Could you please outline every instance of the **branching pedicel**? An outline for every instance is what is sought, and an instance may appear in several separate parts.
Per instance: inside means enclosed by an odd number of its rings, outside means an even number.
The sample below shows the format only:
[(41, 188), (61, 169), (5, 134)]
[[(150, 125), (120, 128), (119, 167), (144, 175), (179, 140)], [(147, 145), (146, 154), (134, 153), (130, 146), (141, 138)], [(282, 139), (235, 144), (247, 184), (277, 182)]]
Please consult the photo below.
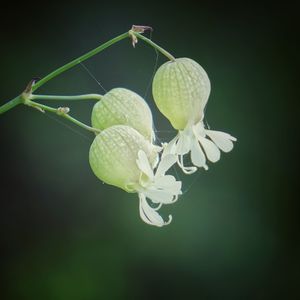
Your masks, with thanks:
[[(205, 108), (210, 92), (210, 81), (204, 69), (196, 62), (188, 58), (176, 58), (151, 40), (142, 35), (147, 30), (153, 30), (148, 26), (141, 26), (133, 25), (131, 30), (116, 37), (52, 72), (40, 80), (32, 80), (28, 85), (23, 93), (0, 107), (0, 115), (20, 104), (34, 108), (44, 113), (49, 112), (54, 113), (97, 135), (90, 148), (89, 159), (91, 168), (96, 176), (105, 183), (118, 187), (128, 192), (138, 194), (140, 216), (145, 223), (159, 227), (169, 224), (172, 219), (170, 215), (167, 222), (157, 213), (161, 206), (176, 202), (181, 192), (182, 183), (166, 173), (176, 162), (185, 174), (190, 174), (202, 167), (207, 170), (206, 158), (213, 163), (220, 159), (220, 149), (227, 153), (233, 149), (233, 141), (237, 140), (227, 133), (205, 129), (203, 122)], [(155, 140), (152, 115), (151, 111), (144, 99), (132, 91), (122, 88), (115, 88), (103, 95), (91, 94), (67, 96), (55, 95), (39, 95), (34, 92), (49, 81), (59, 75), (125, 38), (130, 38), (134, 48), (140, 38), (167, 57), (169, 61), (162, 65), (155, 74), (153, 81), (153, 98), (158, 108), (178, 131), (177, 136), (168, 143), (164, 143), (160, 146), (154, 144)], [(92, 126), (87, 125), (72, 117), (68, 107), (50, 107), (36, 101), (41, 100), (85, 100), (92, 99), (96, 100), (92, 113)], [(192, 166), (184, 166), (184, 158), (190, 151)]]

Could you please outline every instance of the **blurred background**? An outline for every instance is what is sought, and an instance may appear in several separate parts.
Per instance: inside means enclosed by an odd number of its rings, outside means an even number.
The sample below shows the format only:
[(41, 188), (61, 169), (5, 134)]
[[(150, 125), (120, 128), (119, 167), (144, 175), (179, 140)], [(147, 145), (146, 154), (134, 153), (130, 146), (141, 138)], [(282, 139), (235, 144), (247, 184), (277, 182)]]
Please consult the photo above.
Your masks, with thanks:
[[(299, 206), (297, 196), (297, 121), (299, 53), (296, 47), (297, 27), (296, 9), (286, 2), (280, 5), (253, 2), (243, 3), (187, 2), (168, 4), (151, 2), (125, 3), (86, 1), (81, 3), (27, 3), (12, 7), (2, 5), (0, 24), (1, 39), (0, 104), (4, 103), (19, 94), (33, 77), (42, 77), (63, 64), (108, 40), (128, 30), (134, 24), (151, 25), (154, 29), (152, 39), (177, 57), (189, 57), (200, 63), (208, 73), (212, 83), (212, 91), (205, 116), (211, 128), (231, 133), (239, 139), (231, 153), (222, 155), (220, 162), (211, 165), (208, 172), (201, 170), (189, 178), (178, 173), (184, 184), (184, 194), (175, 205), (163, 207), (162, 215), (173, 214), (173, 223), (163, 228), (157, 228), (144, 224), (139, 217), (137, 196), (103, 184), (92, 174), (88, 161), (88, 153), (93, 135), (51, 115), (20, 106), (0, 116), (1, 147), (0, 198), (1, 299), (88, 300), (105, 299), (297, 299), (300, 295)], [(144, 96), (152, 109), (159, 137), (165, 140), (171, 139), (175, 132), (153, 104), (150, 85), (154, 68), (167, 60), (141, 41), (134, 50), (129, 40), (124, 40), (89, 60), (82, 66), (75, 67), (42, 87), (38, 92), (42, 94), (64, 94), (103, 93), (102, 89), (86, 70), (86, 67), (106, 90), (116, 87), (126, 87)], [(93, 101), (56, 104), (70, 106), (73, 116), (89, 124)]]

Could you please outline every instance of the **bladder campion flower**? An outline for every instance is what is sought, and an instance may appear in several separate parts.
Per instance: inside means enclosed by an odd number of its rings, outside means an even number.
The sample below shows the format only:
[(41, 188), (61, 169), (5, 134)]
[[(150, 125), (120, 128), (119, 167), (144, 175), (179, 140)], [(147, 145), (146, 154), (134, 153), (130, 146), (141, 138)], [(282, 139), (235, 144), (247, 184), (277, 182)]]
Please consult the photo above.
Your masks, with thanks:
[[(153, 97), (156, 104), (159, 109), (169, 120), (174, 128), (179, 131), (176, 137), (170, 143), (165, 146), (164, 155), (171, 153), (177, 155), (178, 159), (178, 164), (185, 173), (189, 174), (195, 172), (199, 166), (207, 169), (206, 158), (212, 162), (217, 162), (220, 158), (220, 149), (225, 152), (231, 151), (233, 147), (233, 142), (237, 139), (226, 133), (205, 129), (203, 122), (204, 114), (204, 109), (209, 97), (211, 87), (209, 78), (204, 69), (196, 62), (188, 58), (179, 58), (174, 61), (170, 61), (162, 65), (157, 71), (153, 80)], [(191, 151), (191, 160), (194, 166), (190, 167), (184, 167), (183, 156)]]
[(149, 140), (151, 141), (154, 139), (153, 122), (151, 110), (145, 100), (136, 93), (130, 90), (123, 88), (114, 88), (108, 92), (94, 105), (92, 113), (92, 127), (103, 130), (114, 125), (128, 125), (135, 129)]
[[(140, 215), (143, 221), (149, 224), (160, 227), (169, 224), (172, 218), (171, 215), (166, 223), (157, 211), (163, 204), (170, 204), (175, 202), (181, 193), (181, 182), (176, 180), (172, 175), (165, 175), (166, 171), (176, 162), (176, 158), (173, 154), (165, 155), (158, 165), (154, 173), (158, 158), (157, 147), (153, 145), (137, 131), (129, 126), (121, 125), (117, 125), (107, 128), (96, 136), (90, 148), (89, 159), (91, 167), (95, 175), (101, 180), (106, 183), (120, 188), (128, 192), (138, 193), (139, 197), (139, 205)], [(148, 199), (152, 202), (150, 206)]]
[[(220, 158), (220, 150), (227, 152), (232, 150), (235, 138), (226, 133), (206, 129), (203, 124), (204, 112), (210, 93), (210, 81), (204, 69), (196, 62), (188, 58), (176, 58), (170, 53), (148, 38), (142, 35), (147, 30), (153, 31), (150, 26), (133, 25), (130, 30), (102, 44), (51, 72), (39, 80), (35, 79), (31, 80), (23, 92), (19, 93), (15, 98), (0, 106), (0, 115), (21, 104), (38, 110), (43, 113), (47, 112), (55, 114), (96, 135), (89, 152), (89, 161), (94, 174), (105, 183), (118, 187), (130, 193), (137, 193), (139, 198), (139, 210), (141, 218), (145, 223), (159, 227), (169, 224), (172, 219), (171, 214), (166, 222), (157, 212), (163, 204), (173, 204), (181, 194), (182, 181), (178, 181), (171, 175), (165, 174), (176, 161), (185, 173), (190, 174), (196, 171), (198, 166), (207, 169), (206, 159), (216, 163)], [(177, 136), (167, 144), (163, 144), (164, 152), (161, 147), (154, 145), (155, 136), (153, 128), (153, 120), (151, 111), (144, 99), (137, 94), (127, 89), (119, 88), (112, 89), (103, 96), (98, 94), (66, 95), (42, 95), (36, 93), (38, 89), (57, 76), (78, 65), (116, 43), (127, 38), (131, 39), (134, 48), (137, 43), (141, 39), (170, 60), (160, 67), (153, 78), (153, 97), (159, 109), (169, 120), (174, 128), (178, 130)], [(92, 127), (71, 116), (69, 107), (54, 107), (43, 104), (36, 100), (70, 101), (87, 100), (97, 100), (92, 112)], [(190, 152), (193, 165), (188, 167), (184, 165), (184, 156)]]

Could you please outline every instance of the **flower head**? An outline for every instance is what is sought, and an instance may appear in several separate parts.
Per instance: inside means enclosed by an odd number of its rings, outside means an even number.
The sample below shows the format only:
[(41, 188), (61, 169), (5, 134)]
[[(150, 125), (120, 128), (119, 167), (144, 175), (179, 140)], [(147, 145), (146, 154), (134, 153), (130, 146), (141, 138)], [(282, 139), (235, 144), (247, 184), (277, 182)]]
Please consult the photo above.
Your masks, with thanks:
[[(171, 215), (166, 223), (157, 211), (163, 204), (170, 204), (176, 201), (181, 192), (181, 182), (176, 181), (174, 176), (164, 174), (174, 163), (177, 159), (173, 154), (165, 155), (158, 165), (155, 172), (154, 170), (157, 164), (158, 154), (158, 147), (153, 145), (134, 129), (128, 126), (120, 125), (107, 128), (97, 135), (91, 146), (89, 157), (91, 167), (95, 175), (104, 182), (118, 187), (128, 192), (135, 192), (139, 194), (140, 204), (140, 216), (146, 223), (160, 227), (171, 222)], [(149, 205), (148, 199), (151, 201)]]
[[(155, 102), (159, 109), (169, 120), (174, 128), (178, 130), (178, 134), (170, 143), (165, 145), (164, 155), (172, 154), (176, 155), (178, 164), (186, 174), (194, 173), (199, 166), (208, 169), (206, 159), (216, 163), (220, 158), (220, 150), (227, 152), (231, 151), (233, 147), (233, 141), (237, 140), (229, 134), (219, 131), (208, 130), (204, 128), (203, 120), (204, 116), (204, 110), (207, 103), (211, 88), (209, 79), (204, 69), (196, 62), (188, 58), (180, 58), (172, 62), (167, 62), (160, 67), (154, 77), (153, 82), (153, 95)], [(184, 164), (184, 155), (188, 154), (191, 151), (191, 159), (193, 166), (187, 168)]]
[(94, 105), (92, 113), (92, 127), (103, 130), (114, 125), (128, 125), (135, 129), (150, 141), (154, 139), (153, 125), (152, 114), (150, 109), (145, 100), (133, 91), (123, 88), (114, 88), (105, 94), (100, 101), (99, 101)]

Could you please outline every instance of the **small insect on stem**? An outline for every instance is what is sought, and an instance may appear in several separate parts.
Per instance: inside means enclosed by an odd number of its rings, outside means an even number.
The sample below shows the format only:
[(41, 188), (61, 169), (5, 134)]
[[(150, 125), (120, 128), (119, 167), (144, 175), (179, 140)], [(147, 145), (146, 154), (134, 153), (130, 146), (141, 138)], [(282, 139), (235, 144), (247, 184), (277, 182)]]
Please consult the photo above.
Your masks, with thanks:
[[(28, 103), (28, 101), (32, 94), (32, 89), (35, 84), (39, 79), (40, 78), (33, 78), (27, 85), (24, 91), (22, 92), (21, 97), (23, 103), (26, 104)], [(41, 112), (44, 113), (45, 111), (39, 107), (35, 106), (32, 106)]]
[(153, 31), (153, 28), (149, 26), (137, 25), (132, 25), (132, 27), (130, 31), (129, 30), (129, 34), (132, 40), (132, 45), (135, 49), (135, 46), (138, 42), (138, 40), (134, 33), (141, 33), (141, 34), (145, 32), (146, 31)]
[(153, 28), (149, 26), (137, 25), (132, 25), (132, 26), (131, 30), (135, 32), (142, 33), (146, 32), (144, 31), (149, 31), (153, 32)]
[(40, 81), (40, 78), (36, 77), (38, 78), (34, 78), (31, 80), (30, 81), (26, 87), (23, 93), (27, 94), (31, 94), (32, 92), (32, 88), (39, 79)]
[(31, 93), (32, 87), (34, 83), (34, 80), (31, 80), (27, 85), (24, 91), (24, 93), (29, 94)]

